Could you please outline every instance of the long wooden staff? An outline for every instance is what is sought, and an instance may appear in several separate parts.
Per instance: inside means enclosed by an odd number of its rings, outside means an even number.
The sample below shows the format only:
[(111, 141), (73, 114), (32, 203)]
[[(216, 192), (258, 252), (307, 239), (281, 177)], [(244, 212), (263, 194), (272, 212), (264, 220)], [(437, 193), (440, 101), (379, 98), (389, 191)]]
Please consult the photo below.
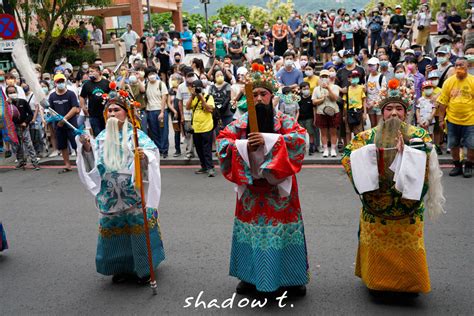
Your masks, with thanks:
[(259, 132), (258, 125), (257, 117), (253, 95), (253, 86), (252, 82), (248, 81), (245, 85), (245, 91), (247, 104), (248, 114), (248, 123), (250, 127), (250, 132), (253, 133)]
[(147, 216), (145, 196), (143, 184), (143, 180), (142, 176), (140, 159), (138, 150), (139, 144), (138, 138), (137, 125), (133, 106), (130, 106), (128, 110), (132, 121), (134, 142), (135, 147), (134, 148), (135, 177), (135, 183), (137, 187), (139, 187), (141, 199), (141, 203), (144, 221), (144, 228), (146, 237), (146, 241), (148, 256), (148, 261), (150, 272), (150, 286), (154, 295), (158, 294), (157, 293), (157, 284), (156, 280), (153, 266), (152, 253), (149, 228)]

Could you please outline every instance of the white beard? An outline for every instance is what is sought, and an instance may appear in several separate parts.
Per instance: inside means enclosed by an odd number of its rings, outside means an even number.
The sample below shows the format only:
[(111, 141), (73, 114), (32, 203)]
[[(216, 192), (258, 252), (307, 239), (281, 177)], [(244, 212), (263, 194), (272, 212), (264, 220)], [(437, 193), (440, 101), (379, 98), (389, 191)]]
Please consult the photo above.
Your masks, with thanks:
[(122, 129), (122, 142), (120, 142), (119, 120), (112, 117), (107, 120), (105, 137), (104, 144), (104, 164), (107, 171), (111, 172), (115, 172), (127, 167), (127, 163), (129, 159), (130, 152), (128, 146), (128, 120), (126, 119), (123, 124)]

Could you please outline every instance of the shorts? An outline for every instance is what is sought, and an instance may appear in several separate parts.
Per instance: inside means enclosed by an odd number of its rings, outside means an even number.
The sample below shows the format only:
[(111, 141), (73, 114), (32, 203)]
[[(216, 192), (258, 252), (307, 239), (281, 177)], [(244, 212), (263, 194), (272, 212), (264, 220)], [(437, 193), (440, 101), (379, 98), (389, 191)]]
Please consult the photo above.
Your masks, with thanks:
[(330, 116), (322, 114), (316, 114), (316, 127), (321, 128), (335, 128), (339, 127), (340, 123), (340, 112), (339, 112), (332, 116)]
[(381, 109), (377, 107), (374, 107), (369, 110), (368, 111), (369, 116), (370, 114), (374, 115), (372, 114), (378, 115), (382, 115), (382, 113)]
[(325, 47), (320, 47), (320, 52), (323, 54), (331, 54), (333, 50), (333, 48), (331, 44), (330, 44)]
[(314, 119), (310, 118), (311, 119), (299, 120), (298, 121), (299, 125), (303, 127), (307, 130), (308, 134), (314, 136), (316, 135), (316, 131), (314, 126), (313, 123)]
[(77, 147), (76, 145), (74, 132), (71, 128), (67, 127), (60, 127), (56, 126), (55, 133), (56, 133), (57, 147), (58, 150), (63, 150), (68, 148), (68, 140), (70, 143), (72, 148), (75, 150)]
[(447, 123), (448, 137), (447, 136), (448, 142), (448, 148), (450, 149), (458, 147), (465, 147), (470, 150), (474, 149), (474, 125), (465, 126), (452, 123), (448, 121)]

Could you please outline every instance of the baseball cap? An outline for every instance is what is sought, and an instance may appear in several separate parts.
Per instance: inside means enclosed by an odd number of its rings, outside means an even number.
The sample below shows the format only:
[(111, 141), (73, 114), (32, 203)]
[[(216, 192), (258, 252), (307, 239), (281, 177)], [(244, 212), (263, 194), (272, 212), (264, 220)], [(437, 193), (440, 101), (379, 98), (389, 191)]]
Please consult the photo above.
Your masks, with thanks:
[(448, 54), (449, 52), (447, 48), (445, 47), (447, 46), (442, 46), (436, 51), (436, 55), (439, 54)]
[(247, 68), (243, 67), (239, 67), (237, 70), (237, 75), (246, 75), (248, 72)]
[(349, 75), (348, 77), (357, 77), (359, 76), (359, 72), (357, 70), (353, 70)]
[(402, 8), (401, 5), (396, 5), (395, 9), (401, 9)]
[(321, 69), (320, 76), (326, 75), (327, 76), (331, 75), (330, 74), (329, 70), (325, 69), (323, 69), (322, 71)]
[(429, 71), (428, 78), (429, 79), (436, 78), (440, 78), (440, 72), (438, 70), (434, 70), (430, 72)]
[(347, 50), (345, 50), (343, 54), (343, 57), (352, 56), (354, 56), (354, 54), (353, 50), (349, 49)]
[(434, 86), (431, 80), (426, 80), (428, 81), (424, 81), (422, 84), (422, 89), (429, 87), (433, 87)]
[(378, 65), (380, 63), (378, 58), (374, 57), (370, 58), (368, 61), (368, 65)]
[(198, 80), (193, 81), (192, 86), (194, 88), (204, 88), (202, 81), (198, 79)]
[(57, 73), (54, 77), (53, 81), (56, 82), (60, 80), (62, 80), (66, 81), (66, 76), (65, 78), (64, 74), (60, 73), (58, 75)]
[(202, 25), (201, 24), (197, 24), (196, 27), (197, 28), (201, 28), (202, 30)]
[(416, 55), (415, 54), (415, 53), (413, 49), (408, 49), (405, 51), (405, 55), (408, 54)]

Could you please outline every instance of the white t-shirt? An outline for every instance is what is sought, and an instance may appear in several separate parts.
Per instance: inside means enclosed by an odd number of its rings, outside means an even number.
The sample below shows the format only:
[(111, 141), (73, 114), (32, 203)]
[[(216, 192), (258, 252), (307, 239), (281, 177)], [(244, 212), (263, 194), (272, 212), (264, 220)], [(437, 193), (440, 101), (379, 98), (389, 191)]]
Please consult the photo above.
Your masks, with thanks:
[(168, 95), (168, 91), (165, 84), (160, 80), (155, 81), (154, 83), (148, 82), (146, 90), (146, 94), (147, 100), (146, 110), (149, 111), (161, 110), (162, 108), (162, 99)]
[[(429, 116), (430, 117), (432, 112), (435, 105), (433, 101), (424, 97), (421, 97), (418, 101), (416, 108), (420, 110), (420, 120), (423, 121), (428, 121)], [(434, 118), (429, 124), (434, 124)]]
[(178, 86), (176, 97), (177, 99), (182, 101), (183, 107), (183, 112), (185, 121), (191, 121), (192, 117), (192, 110), (188, 110), (186, 109), (186, 105), (191, 96), (191, 94), (188, 87), (187, 86), (185, 81)]
[[(397, 39), (394, 43), (394, 44), (399, 50), (402, 49), (408, 49), (410, 46), (410, 41), (407, 39)], [(404, 59), (404, 53), (402, 50), (401, 52), (399, 61), (403, 61)]]
[(127, 53), (128, 51), (129, 53), (131, 45), (136, 45), (136, 41), (140, 38), (136, 32), (132, 30), (130, 32), (126, 31), (121, 37), (121, 39), (123, 39), (125, 43)]
[(380, 90), (387, 85), (386, 78), (384, 75), (382, 79), (380, 86), (380, 78), (381, 74), (378, 74), (374, 76), (370, 73), (366, 84), (367, 91), (366, 93), (368, 106), (372, 108), (375, 104), (375, 103), (379, 101), (380, 97)]
[[(322, 86), (318, 86), (314, 88), (312, 96), (312, 100), (316, 99), (320, 99), (324, 96), (326, 97), (323, 103), (317, 106), (316, 114), (324, 115), (323, 109), (327, 106), (328, 106), (335, 110), (335, 114), (339, 112), (339, 108), (336, 101), (332, 101), (327, 97), (329, 93), (326, 89), (320, 87)], [(335, 95), (339, 95), (340, 91), (340, 87), (336, 85), (332, 84), (330, 84), (329, 88)]]

